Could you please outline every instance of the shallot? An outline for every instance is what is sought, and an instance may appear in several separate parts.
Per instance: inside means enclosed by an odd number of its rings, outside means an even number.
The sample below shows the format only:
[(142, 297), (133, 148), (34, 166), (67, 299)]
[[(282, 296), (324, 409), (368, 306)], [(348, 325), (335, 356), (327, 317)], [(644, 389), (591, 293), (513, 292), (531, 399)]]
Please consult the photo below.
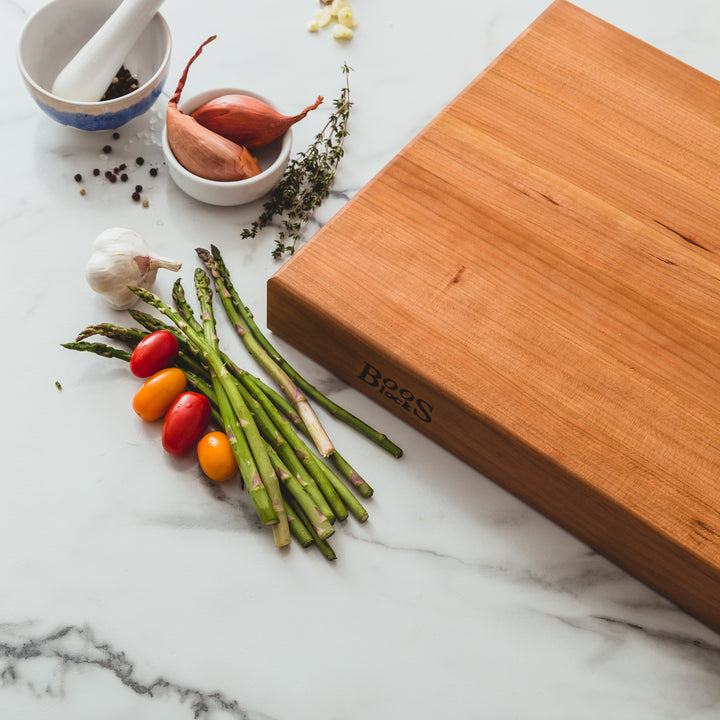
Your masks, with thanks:
[(228, 94), (213, 99), (192, 112), (192, 117), (202, 126), (254, 152), (267, 145), (282, 135), (293, 125), (305, 117), (307, 113), (317, 108), (323, 100), (323, 96), (318, 96), (317, 100), (298, 114), (293, 116), (282, 115), (272, 107), (258, 98), (244, 94)]
[(209, 180), (220, 181), (234, 181), (246, 179), (258, 175), (261, 171), (256, 158), (244, 147), (202, 126), (192, 117), (179, 110), (178, 103), (185, 84), (190, 66), (200, 54), (204, 46), (216, 38), (212, 35), (199, 48), (187, 64), (180, 79), (174, 95), (169, 100), (166, 113), (166, 128), (168, 143), (179, 163), (189, 172)]

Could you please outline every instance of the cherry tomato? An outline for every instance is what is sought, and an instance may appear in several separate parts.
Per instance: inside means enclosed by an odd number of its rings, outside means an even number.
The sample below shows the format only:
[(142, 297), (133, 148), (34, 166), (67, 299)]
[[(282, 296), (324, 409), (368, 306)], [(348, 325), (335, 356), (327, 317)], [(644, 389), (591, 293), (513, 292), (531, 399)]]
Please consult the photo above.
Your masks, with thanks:
[(184, 372), (178, 368), (170, 367), (157, 372), (145, 380), (135, 395), (132, 403), (134, 411), (145, 421), (155, 421), (164, 415), (177, 397), (185, 391), (187, 379)]
[(197, 446), (198, 459), (203, 472), (211, 479), (217, 482), (221, 482), (231, 479), (239, 470), (228, 437), (224, 432), (209, 432), (201, 438)]
[(162, 429), (162, 443), (165, 450), (169, 453), (175, 455), (182, 455), (196, 444), (205, 431), (211, 416), (211, 404), (206, 396), (194, 392), (184, 392), (172, 403), (165, 416)]
[(162, 369), (169, 367), (173, 362), (178, 353), (178, 342), (176, 337), (170, 332), (166, 330), (158, 330), (144, 337), (138, 344), (133, 351), (129, 362), (130, 370), (136, 377), (147, 378)]

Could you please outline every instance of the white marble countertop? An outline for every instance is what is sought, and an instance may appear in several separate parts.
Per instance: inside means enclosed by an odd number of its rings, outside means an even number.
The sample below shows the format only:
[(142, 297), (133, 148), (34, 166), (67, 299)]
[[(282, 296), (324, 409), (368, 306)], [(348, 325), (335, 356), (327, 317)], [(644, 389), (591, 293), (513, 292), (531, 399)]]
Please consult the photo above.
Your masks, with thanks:
[[(327, 426), (375, 489), (368, 524), (348, 520), (332, 540), (339, 558), (334, 564), (296, 546), (279, 552), (255, 521), (246, 496), (234, 487), (210, 488), (191, 459), (175, 460), (161, 451), (156, 430), (136, 419), (129, 405), (137, 383), (122, 364), (59, 347), (89, 323), (126, 321), (89, 290), (82, 275), (92, 240), (102, 229), (115, 225), (136, 229), (159, 252), (185, 262), (181, 277), (191, 283), (195, 246), (214, 243), (221, 248), (257, 318), (264, 320), (266, 280), (279, 265), (272, 257), (273, 230), (249, 242), (238, 237), (261, 207), (212, 208), (182, 195), (165, 173), (142, 179), (149, 207), (130, 201), (127, 188), (88, 178), (108, 138), (64, 129), (43, 116), (25, 91), (15, 65), (14, 48), (21, 25), (42, 0), (0, 0), (3, 66), (0, 128), (7, 139), (1, 213), (3, 255), (4, 387), (0, 511), (0, 717), (7, 720), (124, 718), (145, 719), (350, 720), (405, 718), (708, 720), (720, 717), (720, 637), (385, 411), (285, 346), (289, 357), (334, 398), (381, 428), (406, 451), (398, 461), (330, 419)], [(351, 133), (332, 197), (315, 218), (325, 222), (546, 7), (546, 0), (458, 0), (454, 3), (353, 1), (361, 25), (350, 44), (304, 31), (315, 0), (250, 0), (243, 2), (168, 0), (162, 8), (174, 35), (173, 60), (165, 95), (151, 112), (122, 129), (113, 156), (161, 162), (159, 139), (165, 103), (187, 59), (206, 36), (219, 35), (193, 69), (186, 92), (217, 86), (242, 86), (282, 100), (288, 109), (308, 105), (317, 95), (338, 96), (343, 62), (353, 67)], [(720, 79), (720, 7), (714, 0), (578, 0), (578, 5)], [(321, 124), (319, 115), (296, 127), (295, 148), (304, 148)], [(155, 289), (167, 297), (174, 276), (161, 275)], [(245, 352), (232, 336), (224, 339), (232, 355)], [(79, 171), (87, 177), (84, 197), (72, 177)]]

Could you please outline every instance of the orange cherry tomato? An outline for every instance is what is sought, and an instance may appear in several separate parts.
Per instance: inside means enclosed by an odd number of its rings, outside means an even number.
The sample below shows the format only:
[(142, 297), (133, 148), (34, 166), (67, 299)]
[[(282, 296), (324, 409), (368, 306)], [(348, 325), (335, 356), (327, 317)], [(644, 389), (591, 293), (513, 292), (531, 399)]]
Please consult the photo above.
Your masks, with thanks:
[(197, 446), (198, 459), (203, 472), (211, 479), (217, 482), (221, 482), (231, 479), (239, 470), (227, 435), (222, 432), (210, 432), (200, 439)]
[(185, 391), (187, 379), (183, 371), (178, 368), (173, 367), (160, 370), (148, 378), (138, 390), (133, 399), (133, 409), (144, 421), (154, 421), (164, 416), (177, 397)]

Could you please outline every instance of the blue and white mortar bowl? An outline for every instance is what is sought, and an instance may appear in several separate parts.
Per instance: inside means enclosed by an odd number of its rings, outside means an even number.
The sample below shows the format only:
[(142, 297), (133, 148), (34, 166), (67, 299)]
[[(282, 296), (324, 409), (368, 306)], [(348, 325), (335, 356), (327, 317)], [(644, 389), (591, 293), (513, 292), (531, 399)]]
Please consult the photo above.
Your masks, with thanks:
[(57, 75), (91, 36), (98, 30), (120, 4), (121, 0), (54, 0), (37, 11), (28, 19), (20, 33), (17, 46), (17, 62), (26, 85), (34, 100), (47, 115), (59, 123), (88, 131), (116, 129), (150, 109), (162, 91), (167, 77), (171, 54), (171, 35), (168, 25), (160, 13), (155, 15), (125, 60), (125, 66), (138, 81), (139, 87), (129, 94), (112, 100), (92, 102), (79, 102), (53, 95), (51, 89)]

